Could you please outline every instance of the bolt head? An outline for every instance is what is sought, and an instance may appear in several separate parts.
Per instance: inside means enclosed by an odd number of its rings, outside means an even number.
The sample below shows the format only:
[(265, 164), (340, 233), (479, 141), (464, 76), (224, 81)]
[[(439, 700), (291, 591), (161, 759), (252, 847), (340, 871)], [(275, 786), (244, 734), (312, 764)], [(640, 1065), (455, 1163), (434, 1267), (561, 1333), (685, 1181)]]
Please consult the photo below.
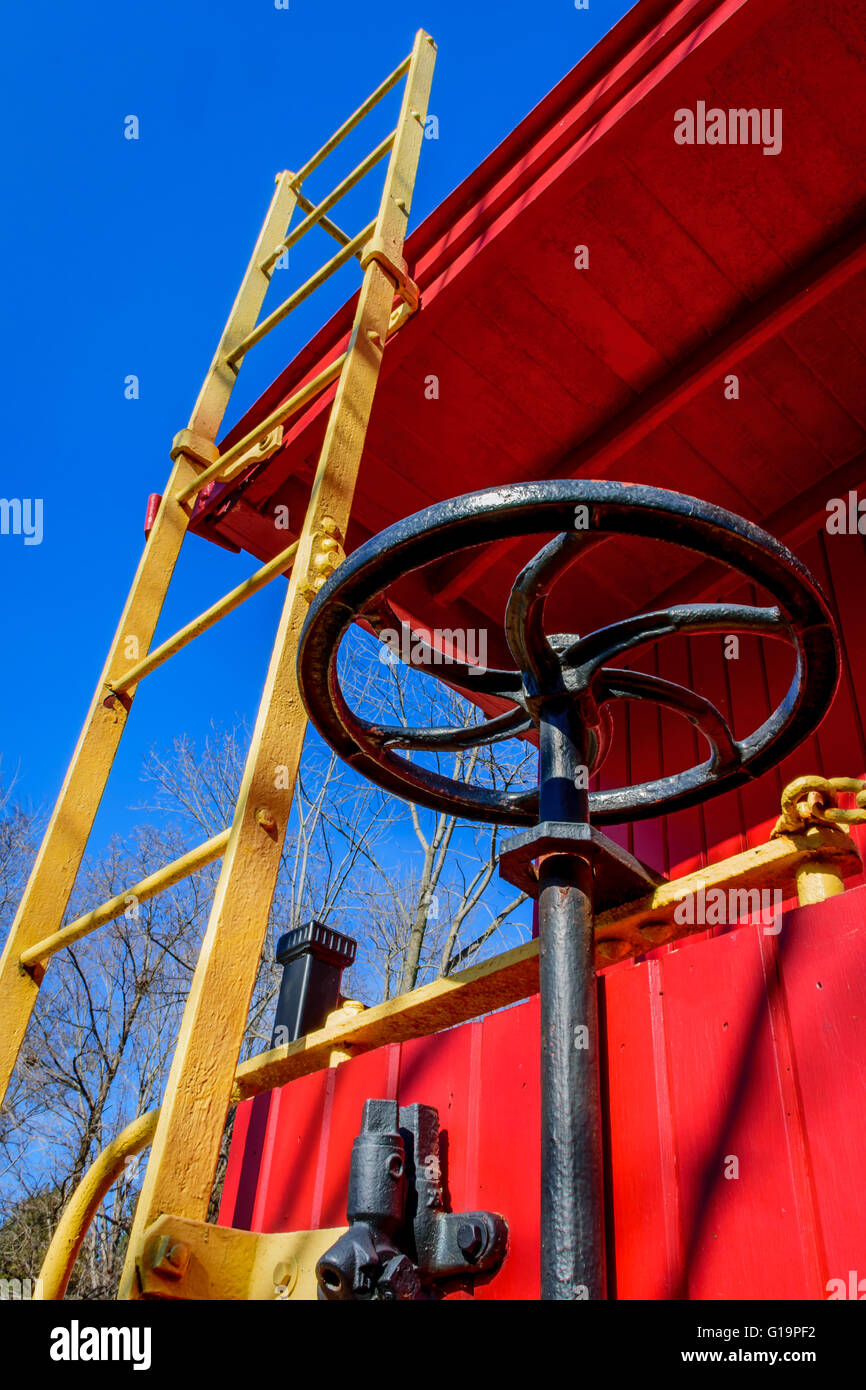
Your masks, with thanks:
[(465, 1258), (471, 1261), (477, 1260), (481, 1254), (486, 1243), (484, 1231), (480, 1223), (473, 1221), (469, 1221), (459, 1224), (456, 1237), (458, 1246)]
[(406, 1255), (396, 1255), (386, 1262), (376, 1286), (376, 1298), (382, 1301), (412, 1301), (420, 1298), (420, 1281), (416, 1267)]
[(152, 1266), (154, 1272), (174, 1278), (181, 1278), (186, 1272), (190, 1262), (192, 1251), (190, 1246), (184, 1242), (173, 1240), (169, 1235), (159, 1239), (153, 1255)]

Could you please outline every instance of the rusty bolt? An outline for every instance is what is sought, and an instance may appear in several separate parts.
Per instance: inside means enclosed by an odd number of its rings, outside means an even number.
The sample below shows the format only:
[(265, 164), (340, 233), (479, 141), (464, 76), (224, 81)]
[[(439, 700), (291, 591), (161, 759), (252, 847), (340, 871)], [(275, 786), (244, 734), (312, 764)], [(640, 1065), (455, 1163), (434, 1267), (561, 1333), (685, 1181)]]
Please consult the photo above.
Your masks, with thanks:
[(165, 1236), (160, 1239), (155, 1247), (152, 1268), (154, 1272), (168, 1277), (180, 1279), (186, 1272), (191, 1258), (191, 1247), (184, 1242), (176, 1241), (171, 1236)]
[(277, 830), (277, 823), (271, 811), (264, 807), (259, 807), (256, 811), (256, 818), (257, 822), (267, 833), (272, 834)]
[(457, 1231), (457, 1244), (465, 1258), (470, 1261), (476, 1260), (480, 1255), (485, 1244), (485, 1234), (479, 1222), (469, 1221), (460, 1224)]

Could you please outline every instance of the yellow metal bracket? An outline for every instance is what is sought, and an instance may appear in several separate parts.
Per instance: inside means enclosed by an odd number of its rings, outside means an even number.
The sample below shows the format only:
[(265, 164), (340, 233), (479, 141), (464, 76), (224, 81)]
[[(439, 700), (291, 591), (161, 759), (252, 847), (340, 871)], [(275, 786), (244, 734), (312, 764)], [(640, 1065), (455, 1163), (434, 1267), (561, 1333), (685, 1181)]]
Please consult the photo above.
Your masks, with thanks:
[(345, 1231), (345, 1227), (287, 1233), (265, 1234), (212, 1225), (166, 1214), (154, 1222), (145, 1233), (142, 1253), (135, 1262), (142, 1298), (203, 1301), (311, 1301), (317, 1299), (316, 1262)]
[(364, 270), (373, 261), (377, 261), (394, 282), (399, 296), (408, 305), (413, 313), (420, 307), (420, 292), (418, 286), (409, 276), (407, 264), (403, 258), (390, 255), (380, 239), (375, 235), (365, 248), (361, 266)]
[(233, 478), (252, 464), (264, 461), (272, 456), (281, 446), (284, 432), (282, 424), (278, 424), (261, 439), (254, 443), (246, 450), (232, 461), (219, 475), (219, 481), (227, 480)]
[(309, 567), (305, 582), (302, 586), (302, 594), (308, 601), (312, 601), (316, 594), (346, 557), (342, 542), (343, 538), (342, 533), (335, 519), (327, 515), (318, 520), (315, 527)]
[(219, 455), (219, 451), (214, 441), (190, 429), (183, 429), (174, 436), (170, 453), (171, 460), (176, 460), (180, 454), (184, 454), (188, 457), (204, 465), (209, 465), (215, 462)]

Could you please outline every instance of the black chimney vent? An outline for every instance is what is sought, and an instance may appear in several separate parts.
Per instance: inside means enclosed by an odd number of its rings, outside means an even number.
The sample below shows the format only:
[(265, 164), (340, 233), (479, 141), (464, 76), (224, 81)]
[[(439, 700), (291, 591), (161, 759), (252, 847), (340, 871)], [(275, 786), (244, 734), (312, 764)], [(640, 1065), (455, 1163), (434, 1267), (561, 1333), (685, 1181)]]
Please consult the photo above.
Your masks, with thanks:
[(356, 941), (314, 919), (280, 936), (275, 957), (284, 968), (271, 1043), (272, 1047), (287, 1043), (323, 1026), (329, 1013), (338, 1007), (342, 973), (355, 959)]

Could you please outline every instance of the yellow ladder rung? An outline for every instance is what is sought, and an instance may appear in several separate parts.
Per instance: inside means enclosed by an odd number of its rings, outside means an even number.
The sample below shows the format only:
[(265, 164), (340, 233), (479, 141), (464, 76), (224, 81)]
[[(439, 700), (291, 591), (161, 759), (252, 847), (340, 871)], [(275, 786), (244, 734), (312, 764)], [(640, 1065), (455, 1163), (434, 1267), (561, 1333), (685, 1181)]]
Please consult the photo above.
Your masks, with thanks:
[(361, 254), (362, 249), (373, 233), (378, 219), (374, 219), (320, 268), (297, 290), (251, 331), (226, 357), (227, 364), (233, 366), (268, 333), (287, 317), (334, 273), (355, 256)]
[(250, 447), (264, 438), (278, 425), (283, 423), (310, 402), (339, 377), (347, 355), (343, 353), (313, 378), (282, 405), (278, 407), (252, 430), (176, 494), (177, 501), (183, 502), (198, 492), (208, 482), (218, 477), (244, 454)]
[[(209, 482), (221, 477), (249, 449), (264, 439), (278, 426), (284, 423), (308, 404), (339, 377), (347, 356), (344, 352), (257, 425), (176, 494), (176, 501), (183, 503), (196, 494)], [(391, 314), (387, 331), (387, 339), (391, 338), (415, 312), (414, 308), (404, 302), (398, 305)]]
[(304, 181), (398, 82), (408, 72), (412, 57), (411, 52), (401, 63), (357, 109), (341, 125), (325, 143), (305, 164), (295, 176), (292, 183), (296, 191)]
[(296, 554), (299, 545), (296, 540), (247, 579), (148, 654), (121, 676), (108, 681), (108, 688), (114, 694), (119, 694), (129, 689), (261, 589), (285, 570)]
[(34, 970), (54, 954), (127, 912), (132, 904), (146, 901), (224, 855), (230, 832), (229, 828), (153, 873), (132, 887), (119, 894), (37, 943), (21, 954), (20, 963), (26, 970)]
[[(319, 227), (340, 244), (344, 246), (352, 239), (336, 224), (326, 216), (319, 219)], [(312, 212), (316, 205), (300, 191), (295, 191), (297, 206), (304, 212)]]

